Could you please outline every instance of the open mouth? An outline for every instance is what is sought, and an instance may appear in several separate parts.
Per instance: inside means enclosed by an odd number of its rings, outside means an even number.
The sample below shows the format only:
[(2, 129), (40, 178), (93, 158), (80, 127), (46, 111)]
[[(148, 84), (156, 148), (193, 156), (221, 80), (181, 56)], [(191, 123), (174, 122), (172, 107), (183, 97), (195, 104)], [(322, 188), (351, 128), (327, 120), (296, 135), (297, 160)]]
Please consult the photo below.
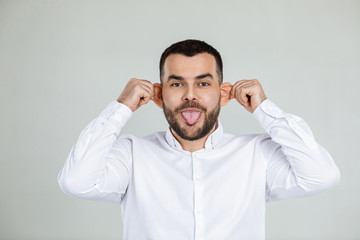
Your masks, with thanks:
[(200, 111), (196, 109), (187, 109), (181, 112), (181, 114), (182, 118), (190, 125), (192, 125), (198, 121), (201, 115), (201, 111)]

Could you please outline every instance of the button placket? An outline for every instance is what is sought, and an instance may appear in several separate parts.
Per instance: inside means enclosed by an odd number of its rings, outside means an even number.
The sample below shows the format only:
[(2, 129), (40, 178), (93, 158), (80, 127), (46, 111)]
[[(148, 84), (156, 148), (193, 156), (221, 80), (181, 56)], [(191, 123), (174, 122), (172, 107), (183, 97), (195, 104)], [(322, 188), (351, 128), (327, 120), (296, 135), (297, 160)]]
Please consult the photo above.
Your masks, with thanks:
[(202, 174), (202, 168), (200, 159), (198, 159), (196, 154), (194, 152), (192, 155), (193, 173), (194, 195), (194, 206), (195, 228), (195, 239), (198, 240), (204, 239), (204, 227), (203, 208), (204, 204), (203, 193), (203, 184), (201, 180)]

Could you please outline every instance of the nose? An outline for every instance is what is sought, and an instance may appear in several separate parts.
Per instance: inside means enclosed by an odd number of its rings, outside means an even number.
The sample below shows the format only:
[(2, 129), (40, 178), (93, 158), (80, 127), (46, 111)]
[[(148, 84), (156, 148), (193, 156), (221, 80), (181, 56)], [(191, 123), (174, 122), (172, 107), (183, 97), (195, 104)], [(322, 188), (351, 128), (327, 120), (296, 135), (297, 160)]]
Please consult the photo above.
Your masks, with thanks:
[(190, 85), (186, 87), (184, 93), (183, 100), (186, 101), (194, 101), (198, 99), (196, 91), (193, 86)]

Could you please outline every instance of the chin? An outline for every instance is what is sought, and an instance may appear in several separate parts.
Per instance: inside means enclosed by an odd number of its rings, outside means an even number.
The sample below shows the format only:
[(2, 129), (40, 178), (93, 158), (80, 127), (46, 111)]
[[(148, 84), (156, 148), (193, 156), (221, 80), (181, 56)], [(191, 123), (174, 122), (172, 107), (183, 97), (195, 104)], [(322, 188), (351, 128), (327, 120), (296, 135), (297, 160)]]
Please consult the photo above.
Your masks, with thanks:
[(182, 130), (182, 134), (183, 135), (179, 136), (186, 140), (191, 141), (199, 140), (200, 139), (204, 137), (205, 136), (200, 136), (201, 132), (202, 132), (202, 128), (200, 127), (195, 126), (196, 124), (192, 125), (191, 124), (190, 128), (184, 129), (183, 127)]

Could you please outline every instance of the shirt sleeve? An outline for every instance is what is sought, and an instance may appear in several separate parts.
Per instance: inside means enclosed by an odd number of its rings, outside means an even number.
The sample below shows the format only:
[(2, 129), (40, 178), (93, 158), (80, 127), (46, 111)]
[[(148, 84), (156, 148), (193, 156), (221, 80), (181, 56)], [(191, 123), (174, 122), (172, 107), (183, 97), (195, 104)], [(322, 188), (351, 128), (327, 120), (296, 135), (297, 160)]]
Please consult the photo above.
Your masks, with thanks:
[(269, 135), (260, 141), (267, 161), (266, 183), (267, 195), (267, 201), (272, 201), (290, 198), (311, 196), (329, 189), (337, 184), (340, 178), (340, 173), (331, 156), (322, 146), (317, 143), (310, 128), (304, 120), (295, 115), (289, 114), (284, 112), (270, 100), (266, 99), (254, 110), (253, 115)]
[(126, 191), (129, 180), (129, 173), (131, 170), (132, 153), (131, 155), (131, 140), (126, 138), (117, 139), (121, 129), (132, 115), (132, 111), (127, 106), (113, 100), (104, 110), (100, 115), (86, 126), (81, 133), (76, 143), (72, 148), (67, 158), (64, 166), (58, 175), (58, 183), (63, 192), (69, 195), (81, 198), (95, 200), (107, 201), (120, 203)]

